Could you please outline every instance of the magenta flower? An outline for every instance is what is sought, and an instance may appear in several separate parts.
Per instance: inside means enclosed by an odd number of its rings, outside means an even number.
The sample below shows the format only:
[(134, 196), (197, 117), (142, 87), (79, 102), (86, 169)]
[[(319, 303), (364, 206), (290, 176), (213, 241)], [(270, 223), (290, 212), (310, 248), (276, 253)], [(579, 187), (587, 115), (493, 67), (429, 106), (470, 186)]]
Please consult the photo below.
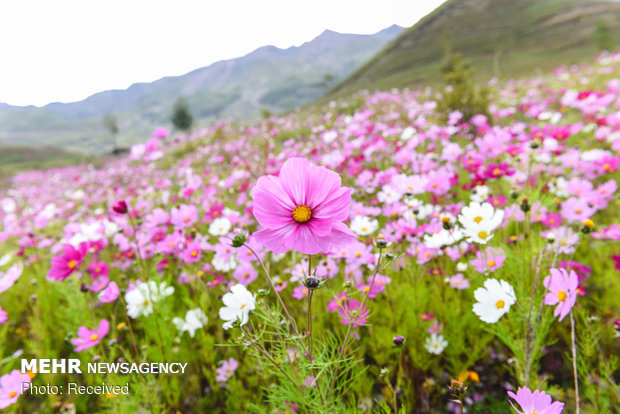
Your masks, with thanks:
[(50, 280), (59, 281), (63, 281), (75, 271), (79, 268), (88, 250), (88, 244), (83, 242), (79, 246), (77, 250), (72, 244), (66, 244), (64, 248), (64, 253), (51, 259), (51, 267), (48, 273), (47, 278)]
[(367, 321), (369, 314), (368, 310), (356, 300), (352, 299), (348, 300), (343, 304), (338, 313), (341, 318), (341, 323), (345, 325), (351, 324), (353, 328), (364, 325)]
[(560, 402), (552, 402), (552, 398), (543, 391), (536, 390), (532, 393), (531, 389), (525, 388), (519, 388), (516, 394), (508, 390), (508, 395), (517, 402), (522, 411), (516, 408), (512, 401), (510, 401), (511, 404), (516, 411), (521, 414), (559, 414), (563, 411), (564, 403)]
[(202, 251), (200, 243), (194, 241), (189, 243), (185, 249), (181, 252), (180, 257), (184, 262), (189, 264), (198, 262), (201, 258), (201, 251)]
[(0, 379), (0, 409), (3, 409), (15, 403), (20, 395), (23, 394), (22, 383), (30, 383), (32, 378), (27, 374), (23, 374), (18, 370), (14, 370), (7, 374), (3, 375)]
[(6, 312), (0, 307), (0, 325), (5, 323), (8, 320), (8, 316)]
[(152, 138), (164, 139), (168, 137), (170, 133), (170, 131), (169, 129), (162, 126), (158, 126), (155, 130), (152, 136), (154, 137)]
[(340, 177), (336, 173), (325, 168), (312, 165), (308, 160), (301, 158), (293, 158), (286, 161), (282, 167), (279, 176), (261, 176), (251, 193), (254, 199), (253, 214), (263, 228), (252, 235), (266, 247), (276, 253), (282, 253), (292, 249), (306, 254), (329, 253), (331, 246), (342, 246), (355, 239), (355, 235), (342, 221), (348, 219), (351, 200), (351, 188), (342, 187)]
[(238, 362), (233, 358), (228, 359), (220, 361), (219, 364), (221, 364), (219, 368), (216, 369), (217, 376), (216, 379), (217, 382), (227, 382), (230, 377), (232, 377), (238, 366)]
[(84, 326), (80, 327), (77, 332), (78, 336), (77, 338), (72, 338), (71, 343), (77, 347), (73, 350), (76, 352), (79, 352), (97, 345), (103, 337), (105, 337), (109, 331), (110, 326), (107, 319), (102, 319), (99, 324), (98, 328), (94, 330), (91, 330)]
[(108, 276), (109, 274), (109, 267), (105, 261), (98, 261), (100, 262), (95, 261), (86, 268), (92, 278), (97, 278), (101, 276)]
[(552, 268), (550, 271), (551, 275), (546, 277), (543, 282), (544, 285), (550, 292), (545, 295), (544, 300), (544, 304), (549, 305), (558, 305), (554, 312), (554, 316), (559, 316), (559, 321), (562, 321), (564, 317), (568, 314), (576, 302), (578, 283), (578, 276), (572, 269), (569, 274), (565, 269), (558, 269)]

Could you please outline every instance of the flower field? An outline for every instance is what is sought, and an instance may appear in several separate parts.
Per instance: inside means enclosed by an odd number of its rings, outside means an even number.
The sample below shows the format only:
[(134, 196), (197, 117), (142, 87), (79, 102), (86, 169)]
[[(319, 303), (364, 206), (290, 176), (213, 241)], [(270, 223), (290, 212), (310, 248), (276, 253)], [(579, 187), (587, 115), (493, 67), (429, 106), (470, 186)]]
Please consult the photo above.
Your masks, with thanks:
[[(490, 113), (466, 119), (457, 111), (443, 115), (437, 111), (437, 89), (360, 93), (348, 99), (247, 125), (223, 120), (189, 135), (173, 136), (161, 127), (147, 143), (134, 146), (129, 155), (89, 165), (18, 174), (0, 195), (0, 406), (8, 412), (299, 413), (381, 412), (424, 413), (615, 413), (620, 405), (620, 224), (618, 189), (620, 158), (620, 54), (605, 54), (589, 65), (561, 68), (541, 77), (492, 84)], [(42, 373), (21, 371), (22, 361), (43, 358), (112, 363), (180, 363), (183, 373), (125, 372)], [(69, 381), (84, 385), (129, 385), (129, 392), (68, 393)], [(35, 395), (22, 384), (64, 387), (64, 392)]]

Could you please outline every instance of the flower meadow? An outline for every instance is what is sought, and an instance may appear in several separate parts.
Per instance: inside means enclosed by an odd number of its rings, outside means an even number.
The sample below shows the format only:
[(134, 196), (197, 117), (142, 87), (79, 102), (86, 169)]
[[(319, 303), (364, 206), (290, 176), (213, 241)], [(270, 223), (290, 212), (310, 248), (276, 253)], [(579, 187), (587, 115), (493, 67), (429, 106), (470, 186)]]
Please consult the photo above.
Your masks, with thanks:
[[(250, 124), (222, 120), (188, 135), (170, 136), (163, 127), (146, 143), (134, 146), (129, 155), (89, 165), (18, 174), (0, 196), (0, 407), (8, 412), (317, 413), (615, 413), (620, 405), (620, 300), (620, 218), (618, 196), (620, 156), (620, 54), (605, 54), (589, 65), (559, 68), (549, 75), (490, 84), (490, 113), (466, 119), (457, 110), (442, 118), (436, 111), (439, 90), (426, 89), (359, 93), (347, 99)], [(83, 362), (187, 362), (182, 375), (101, 373), (66, 374), (20, 373), (21, 359), (76, 358)], [(21, 383), (63, 385), (68, 383), (130, 385), (130, 394), (79, 395), (22, 393)]]

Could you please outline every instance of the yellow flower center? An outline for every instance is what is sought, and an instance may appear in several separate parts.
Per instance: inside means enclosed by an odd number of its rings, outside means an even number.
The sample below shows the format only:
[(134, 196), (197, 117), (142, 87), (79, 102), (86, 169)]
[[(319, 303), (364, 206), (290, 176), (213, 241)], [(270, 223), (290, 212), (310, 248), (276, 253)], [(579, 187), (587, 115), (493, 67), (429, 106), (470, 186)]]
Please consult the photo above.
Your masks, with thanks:
[(474, 218), (474, 223), (475, 221), (478, 225), (482, 220), (482, 217), (478, 216)]
[(190, 219), (191, 218), (187, 217), (185, 218), (184, 219), (185, 224), (186, 223), (190, 221)]
[(488, 267), (492, 267), (495, 266), (496, 262), (493, 260), (489, 260), (487, 263)]
[(77, 262), (74, 260), (70, 260), (72, 261), (69, 261), (67, 265), (69, 269), (73, 269), (77, 266)]
[(367, 228), (366, 227), (362, 227), (361, 230), (362, 232), (366, 232), (367, 230)]
[(95, 341), (99, 339), (99, 338), (98, 334), (93, 334), (90, 338), (91, 341)]
[(240, 308), (240, 309), (244, 309), (246, 306), (246, 304), (243, 304)]
[(497, 309), (501, 309), (504, 308), (505, 304), (506, 303), (502, 300), (498, 300), (500, 301), (497, 301), (495, 305)]
[(483, 239), (483, 240), (487, 238), (488, 237), (488, 233), (486, 231), (482, 231), (478, 233), (479, 238)]
[(9, 398), (12, 398), (16, 396), (17, 395), (16, 391), (12, 391), (9, 395)]
[(448, 223), (450, 221), (450, 217), (446, 216), (445, 216), (441, 218), (441, 222), (444, 223)]
[(501, 170), (497, 168), (496, 167), (493, 171), (493, 175), (496, 176), (500, 174), (501, 172)]
[(301, 223), (305, 223), (307, 222), (311, 219), (312, 215), (310, 208), (305, 205), (295, 207), (292, 213), (293, 218), (296, 222)]
[(567, 299), (567, 295), (565, 291), (560, 291), (557, 293), (557, 297), (560, 302), (562, 302)]
[(581, 214), (582, 210), (580, 209), (576, 209), (575, 212), (577, 214)]
[(196, 257), (198, 253), (198, 252), (194, 250), (194, 251), (191, 252), (191, 256), (194, 257)]

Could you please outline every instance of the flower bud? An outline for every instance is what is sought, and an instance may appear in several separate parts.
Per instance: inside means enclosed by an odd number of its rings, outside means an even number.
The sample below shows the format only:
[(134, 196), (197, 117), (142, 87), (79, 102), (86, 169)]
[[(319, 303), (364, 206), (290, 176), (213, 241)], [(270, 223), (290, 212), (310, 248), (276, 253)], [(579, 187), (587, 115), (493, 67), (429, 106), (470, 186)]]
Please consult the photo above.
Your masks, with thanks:
[(520, 207), (522, 211), (528, 213), (526, 212), (530, 211), (531, 207), (527, 198), (523, 198), (521, 202), (521, 203)]
[(232, 244), (233, 247), (238, 248), (244, 245), (247, 240), (247, 235), (244, 233), (237, 233), (233, 239)]
[(320, 287), (321, 283), (320, 279), (315, 276), (310, 276), (306, 278), (305, 278), (303, 282), (306, 287), (311, 290), (312, 290), (316, 289)]
[(399, 347), (403, 346), (404, 342), (405, 342), (405, 338), (402, 336), (400, 335), (393, 338), (393, 342), (395, 346)]
[(114, 211), (119, 214), (126, 214), (128, 211), (128, 207), (125, 201), (124, 200), (120, 200), (114, 203), (112, 208), (113, 210)]
[(382, 249), (386, 247), (387, 245), (387, 243), (382, 234), (379, 234), (378, 238), (376, 240), (376, 244), (379, 249)]
[(512, 189), (511, 191), (510, 189), (509, 195), (511, 199), (516, 200), (518, 198), (519, 194), (520, 193), (516, 190)]

